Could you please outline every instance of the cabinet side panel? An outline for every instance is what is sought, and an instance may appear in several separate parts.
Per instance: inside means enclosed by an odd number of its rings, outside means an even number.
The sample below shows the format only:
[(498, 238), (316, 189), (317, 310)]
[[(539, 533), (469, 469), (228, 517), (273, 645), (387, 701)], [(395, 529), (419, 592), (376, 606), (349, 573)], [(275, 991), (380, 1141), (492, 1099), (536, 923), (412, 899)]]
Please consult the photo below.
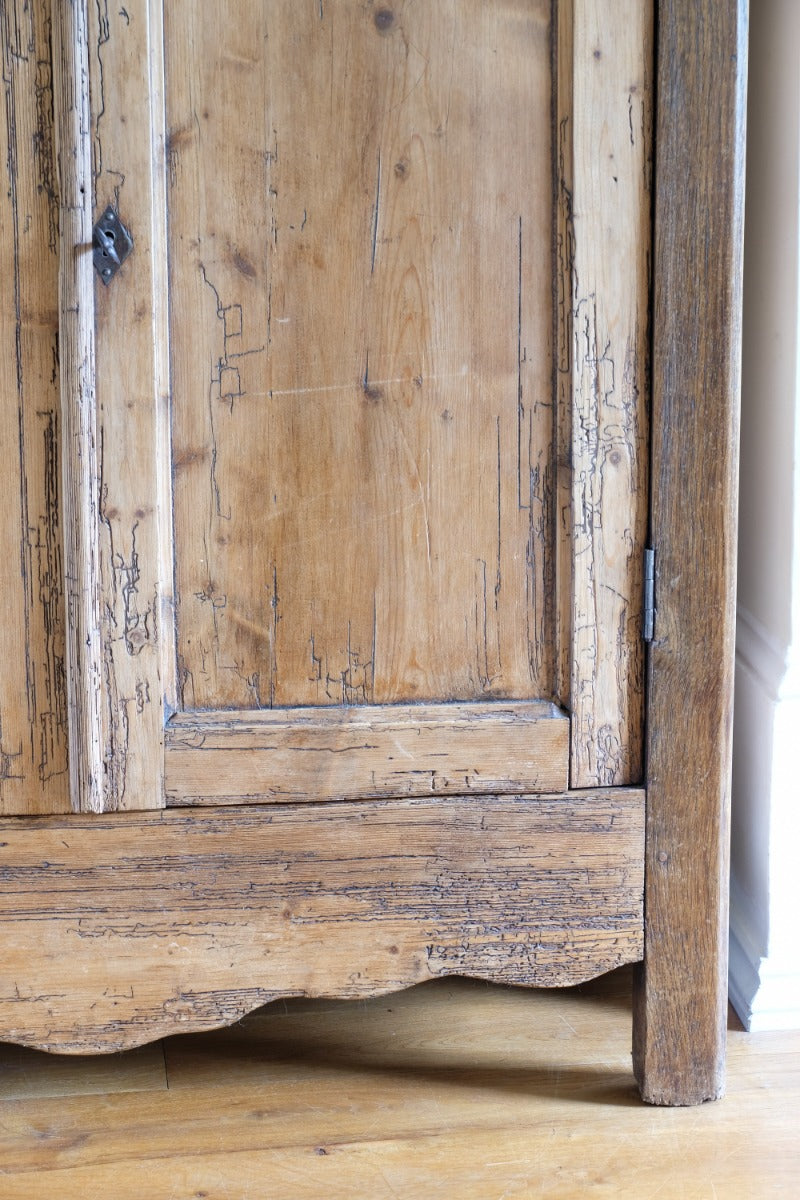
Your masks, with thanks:
[(50, 7), (44, 0), (9, 2), (0, 7), (4, 106), (0, 126), (0, 160), (3, 178), (0, 200), (0, 446), (5, 480), (0, 527), (0, 590), (4, 614), (0, 627), (0, 813), (64, 812), (69, 808), (68, 745), (65, 674), (62, 528), (60, 510), (60, 440), (58, 338), (58, 204), (54, 150)]

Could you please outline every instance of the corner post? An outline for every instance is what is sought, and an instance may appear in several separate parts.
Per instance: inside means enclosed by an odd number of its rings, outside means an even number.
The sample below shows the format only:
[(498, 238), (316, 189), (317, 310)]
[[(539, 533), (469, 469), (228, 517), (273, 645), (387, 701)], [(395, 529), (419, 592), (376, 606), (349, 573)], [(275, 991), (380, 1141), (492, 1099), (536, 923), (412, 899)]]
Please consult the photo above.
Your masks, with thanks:
[(659, 0), (658, 37), (653, 332), (652, 540), (656, 548), (655, 635), (650, 651), (648, 693), (645, 954), (636, 983), (634, 1018), (634, 1067), (644, 1100), (657, 1104), (686, 1105), (720, 1097), (724, 1090), (727, 981), (729, 818), (734, 645), (747, 13), (747, 0)]

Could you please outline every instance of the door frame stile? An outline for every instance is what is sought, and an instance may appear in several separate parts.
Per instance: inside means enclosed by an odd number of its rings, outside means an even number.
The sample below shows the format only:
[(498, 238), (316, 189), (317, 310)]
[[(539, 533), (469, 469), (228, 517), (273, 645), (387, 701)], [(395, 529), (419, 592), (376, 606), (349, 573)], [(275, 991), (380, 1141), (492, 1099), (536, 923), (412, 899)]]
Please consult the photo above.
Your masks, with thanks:
[[(154, 389), (157, 400), (156, 436), (157, 504), (159, 519), (159, 551), (158, 577), (160, 594), (159, 629), (161, 704), (165, 724), (178, 705), (177, 656), (175, 619), (171, 431), (171, 385), (169, 307), (169, 267), (167, 175), (168, 143), (166, 123), (166, 87), (164, 53), (163, 0), (148, 0), (149, 44), (148, 62), (150, 95), (150, 132), (153, 180), (150, 222), (154, 340)], [(159, 771), (159, 800), (163, 804), (163, 771)]]
[(595, 0), (560, 0), (553, 10), (554, 65), (555, 287), (554, 340), (558, 514), (557, 529), (559, 650), (555, 691), (571, 716), (570, 782), (573, 789), (638, 784), (643, 778), (644, 650), (640, 638), (643, 551), (647, 533), (648, 438), (646, 400), (649, 378), (649, 282), (651, 225), (653, 9), (636, 1), (618, 5), (619, 32)]
[(97, 438), (97, 412), (92, 241), (93, 197), (89, 79), (89, 29), (87, 0), (65, 0), (54, 9), (53, 38), (54, 103), (56, 120), (59, 191), (59, 358), (61, 405), (62, 488), (66, 617), (66, 672), (71, 807), (76, 811), (101, 811), (103, 806), (101, 591), (99, 552), (99, 519), (100, 465)]
[(659, 1104), (692, 1104), (719, 1097), (723, 1092), (727, 1001), (728, 865), (734, 642), (746, 70), (747, 0), (660, 0), (658, 42), (653, 325), (653, 417), (651, 531), (656, 554), (655, 637), (649, 649), (645, 906), (645, 953), (635, 987), (634, 1066), (644, 1099)]

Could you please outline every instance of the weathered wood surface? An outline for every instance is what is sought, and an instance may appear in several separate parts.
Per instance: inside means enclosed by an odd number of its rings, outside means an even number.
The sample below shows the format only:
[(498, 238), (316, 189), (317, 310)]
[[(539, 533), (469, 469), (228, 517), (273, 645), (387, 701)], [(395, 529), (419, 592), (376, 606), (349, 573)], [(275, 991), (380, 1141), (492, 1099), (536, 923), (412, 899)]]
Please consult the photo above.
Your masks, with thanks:
[(550, 2), (537, 0), (522, 6), (455, 0), (433, 4), (233, 4), (200, 5), (182, 0), (165, 8), (174, 407), (174, 445), (179, 651), (186, 709), (545, 697), (553, 695), (552, 239)]
[(557, 137), (556, 310), (559, 477), (559, 606), (560, 632), (559, 693), (573, 715), (571, 781), (574, 788), (639, 783), (643, 777), (644, 651), (642, 640), (642, 567), (648, 516), (649, 266), (650, 262), (653, 40), (653, 6), (630, 0), (610, 6), (602, 0), (562, 0), (557, 7)]
[(165, 783), (167, 804), (180, 805), (460, 794), (474, 792), (505, 794), (564, 791), (568, 788), (569, 718), (549, 703), (492, 703), (476, 704), (381, 706), (355, 706), (342, 710), (325, 707), (287, 711), (192, 713), (174, 714), (167, 729)]
[(191, 1037), (175, 1037), (138, 1053), (78, 1060), (0, 1046), (4, 1098), (0, 1158), (4, 1200), (111, 1198), (115, 1200), (224, 1200), (275, 1197), (310, 1200), (387, 1200), (391, 1197), (472, 1200), (549, 1196), (564, 1200), (606, 1200), (610, 1197), (723, 1197), (727, 1200), (785, 1200), (797, 1191), (797, 1112), (800, 1105), (800, 1030), (750, 1036), (733, 1027), (728, 1036), (731, 1088), (725, 1104), (655, 1114), (636, 1102), (629, 1061), (630, 973), (624, 968), (578, 989), (530, 992), (451, 978), (359, 1004), (301, 1000), (269, 1006), (229, 1029)]
[(102, 712), (103, 669), (101, 627), (102, 592), (99, 541), (100, 456), (98, 446), (92, 244), (93, 227), (89, 71), (88, 0), (67, 0), (54, 8), (53, 39), (53, 75), (59, 198), (59, 326), (58, 345), (61, 401), (62, 505), (66, 607), (66, 662), (71, 806), (74, 810), (101, 811), (104, 803), (104, 746)]
[(160, 807), (163, 803), (163, 750), (164, 698), (174, 708), (174, 636), (172, 594), (167, 297), (165, 217), (165, 165), (161, 2), (141, 0), (123, 7), (91, 5), (91, 73), (95, 219), (111, 204), (131, 231), (135, 249), (109, 287), (95, 283), (99, 483), (99, 563), (102, 604), (101, 642), (104, 779), (102, 805), (105, 810)]
[[(175, 466), (183, 703), (192, 708), (383, 703), (566, 696), (556, 677), (556, 515), (552, 388), (551, 12), (542, 0), (524, 11), (469, 1), (365, 9), (336, 0), (312, 12), (291, 4), (197, 11), (189, 1), (166, 11), (168, 162), (164, 148), (161, 4), (142, 0), (114, 12), (72, 0), (58, 7), (52, 47), (58, 75), (62, 189), (62, 288), (61, 375), (66, 564), (60, 562), (58, 489), (47, 484), (45, 520), (34, 530), (25, 495), (7, 542), (30, 547), (6, 640), (20, 663), (16, 628), (25, 627), (25, 681), (0, 708), (0, 803), (6, 812), (64, 808), (62, 784), (47, 781), (64, 769), (66, 712), (73, 722), (73, 805), (83, 809), (153, 807), (162, 803), (163, 716), (177, 704), (172, 610), (171, 469)], [(20, 188), (19, 151), (39, 165), (37, 211), (51, 223), (56, 202), (46, 52), (31, 79), (14, 41), (27, 21), (47, 45), (46, 5), (5, 19), (8, 114), (36, 113), (32, 141), (6, 158)], [(637, 778), (637, 730), (606, 719), (604, 699), (593, 716), (577, 702), (587, 756), (606, 765), (584, 781), (603, 784)], [(94, 283), (89, 221), (110, 199), (134, 231), (136, 250), (110, 288)], [(607, 684), (594, 691), (634, 708), (638, 629), (615, 618), (614, 653), (621, 667), (595, 667)], [(19, 289), (5, 326), (19, 353), (44, 328)], [(56, 706), (63, 671), (57, 573), (69, 577), (70, 703)], [(52, 475), (58, 426), (43, 430), (48, 464), (36, 465), (27, 427), (20, 476), (34, 489)], [(172, 286), (176, 454), (169, 455), (167, 285)], [(601, 643), (569, 610), (561, 624), (561, 676), (574, 639)], [(598, 94), (618, 117), (617, 72), (592, 60)], [(588, 177), (607, 148), (584, 131), (571, 138)], [(168, 281), (164, 186), (167, 173), (173, 270)], [(260, 99), (252, 121), (240, 121), (241, 89)], [(641, 150), (641, 138), (621, 168), (614, 199)], [(625, 590), (602, 586), (603, 602), (626, 605)], [(601, 278), (612, 311), (619, 277)], [(601, 476), (611, 478), (609, 442)], [(26, 208), (24, 230), (39, 228)]]
[(645, 965), (639, 983), (634, 1036), (635, 1062), (644, 1098), (659, 1104), (691, 1104), (719, 1096), (724, 1088), (729, 814), (734, 641), (743, 189), (747, 11), (746, 0), (665, 0), (660, 4), (654, 297), (652, 530), (656, 554), (656, 625), (650, 660), (648, 703), (648, 819)]
[(63, 549), (61, 511), (58, 340), (59, 217), (54, 142), (49, 5), (7, 2), (0, 7), (0, 52), (2, 56), (3, 117), (0, 121), (0, 384), (0, 448), (5, 476), (0, 533), (0, 589), (3, 617), (0, 630), (0, 813), (59, 812), (69, 809), (67, 706), (65, 680)]
[(0, 924), (4, 934), (0, 970), (0, 1029), (5, 1040), (67, 1051), (113, 1050), (156, 1038), (169, 1031), (196, 1030), (228, 1023), (273, 997), (299, 994), (356, 997), (397, 989), (435, 976), (457, 974), (538, 986), (576, 982), (641, 956), (644, 793), (621, 790), (534, 798), (462, 798), (217, 809), (5, 820), (0, 825)]

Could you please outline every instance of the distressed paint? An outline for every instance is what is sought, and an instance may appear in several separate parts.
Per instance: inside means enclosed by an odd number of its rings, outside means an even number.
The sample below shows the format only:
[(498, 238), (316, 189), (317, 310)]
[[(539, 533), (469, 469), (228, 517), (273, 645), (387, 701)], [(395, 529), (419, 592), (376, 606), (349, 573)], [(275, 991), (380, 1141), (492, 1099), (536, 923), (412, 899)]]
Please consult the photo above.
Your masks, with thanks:
[(563, 791), (568, 786), (569, 718), (548, 702), (496, 702), (416, 705), (325, 707), (279, 710), (176, 713), (167, 725), (165, 782), (167, 803), (177, 805), (253, 803), (480, 793), (514, 794)]
[(559, 476), (559, 646), (558, 694), (572, 714), (571, 786), (612, 786), (639, 782), (643, 775), (644, 651), (642, 640), (643, 560), (648, 514), (649, 293), (651, 201), (653, 13), (635, 0), (615, 9), (616, 22), (609, 22), (607, 7), (596, 0), (567, 0), (559, 5), (558, 44), (557, 155), (556, 320)]
[(4, 1039), (64, 1052), (111, 1051), (161, 1037), (231, 1023), (266, 1001), (285, 995), (368, 996), (452, 973), (535, 987), (576, 983), (641, 955), (644, 794), (637, 790), (547, 797), (446, 798), (261, 808), (114, 814), (5, 822), (0, 827), (0, 919), (5, 943), (0, 975), (0, 1027)]

